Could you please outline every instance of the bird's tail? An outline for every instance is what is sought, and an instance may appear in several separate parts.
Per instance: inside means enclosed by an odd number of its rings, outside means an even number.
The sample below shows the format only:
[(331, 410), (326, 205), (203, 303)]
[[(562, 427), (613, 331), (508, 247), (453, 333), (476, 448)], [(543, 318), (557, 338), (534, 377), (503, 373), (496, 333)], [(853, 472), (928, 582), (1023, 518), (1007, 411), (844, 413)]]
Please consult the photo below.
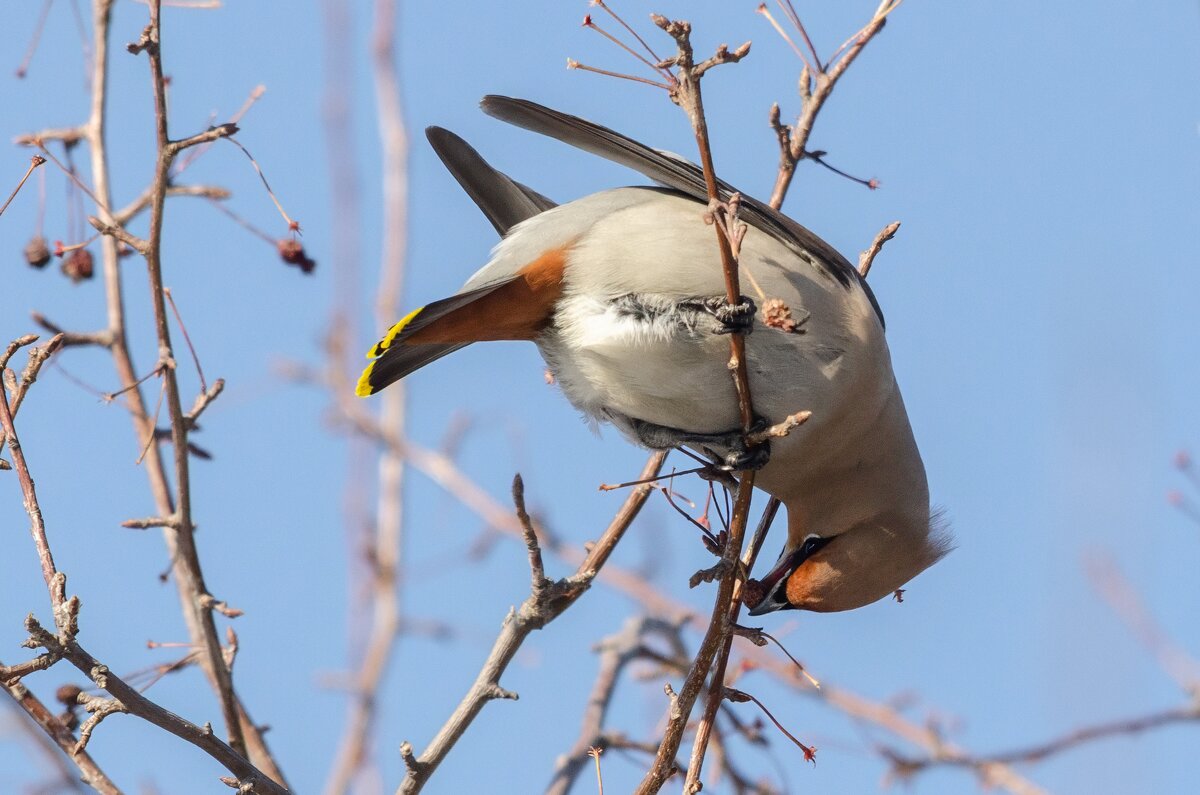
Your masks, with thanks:
[(367, 357), (372, 360), (363, 371), (356, 386), (356, 394), (361, 397), (370, 396), (396, 381), (469, 343), (470, 339), (421, 341), (418, 335), (424, 330), (434, 327), (438, 320), (449, 318), (512, 281), (511, 279), (454, 295), (414, 310), (392, 326), (378, 343), (368, 352)]
[[(357, 396), (368, 396), (432, 362), (469, 344), (471, 339), (420, 341), (411, 338), (441, 319), (447, 319), (446, 325), (454, 324), (454, 314), (467, 315), (484, 307), (467, 308), (512, 280), (507, 280), (456, 295), (415, 310), (393, 325), (368, 354), (371, 362), (362, 373), (356, 388)], [(502, 236), (518, 223), (555, 206), (554, 202), (495, 169), (474, 149), (457, 135), (443, 128), (431, 127), (426, 130), (428, 140), (446, 167)]]

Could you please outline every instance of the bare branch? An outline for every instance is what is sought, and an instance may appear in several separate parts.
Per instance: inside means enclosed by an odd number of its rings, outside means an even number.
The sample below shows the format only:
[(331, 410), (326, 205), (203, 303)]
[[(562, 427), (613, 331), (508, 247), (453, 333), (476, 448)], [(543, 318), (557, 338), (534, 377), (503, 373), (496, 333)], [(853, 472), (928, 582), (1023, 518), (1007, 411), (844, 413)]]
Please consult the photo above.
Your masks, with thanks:
[(875, 237), (868, 249), (860, 253), (859, 262), (859, 273), (863, 278), (867, 277), (873, 262), (882, 249), (885, 243), (892, 239), (898, 231), (901, 225), (899, 221), (895, 221), (883, 228)]
[(1200, 700), (1200, 663), (1174, 641), (1155, 619), (1134, 587), (1122, 574), (1116, 562), (1110, 556), (1093, 555), (1085, 560), (1085, 570), (1093, 586), (1157, 661), (1161, 667), (1185, 693)]
[(60, 577), (55, 566), (48, 540), (43, 516), (37, 499), (34, 482), (30, 474), (19, 438), (16, 433), (7, 395), (0, 388), (0, 421), (12, 455), (13, 463), (20, 485), (24, 499), (24, 505), (31, 522), (30, 531), (33, 538), (44, 580), (51, 595), (57, 624), (63, 629), (60, 623), (60, 609), (62, 605), (62, 587), (57, 581)]
[[(733, 305), (741, 302), (738, 266), (735, 256), (736, 236), (732, 233), (738, 226), (736, 200), (722, 206), (703, 106), (700, 81), (705, 71), (717, 65), (738, 61), (749, 52), (748, 42), (731, 54), (723, 44), (713, 57), (699, 64), (695, 63), (690, 39), (691, 25), (652, 14), (652, 20), (675, 40), (678, 51), (669, 64), (678, 67), (677, 83), (670, 92), (671, 99), (683, 109), (691, 122), (697, 143), (711, 211), (721, 222), (714, 224), (724, 275), (728, 302)], [(671, 700), (666, 730), (653, 765), (637, 789), (638, 795), (657, 792), (675, 769), (675, 757), (696, 698), (715, 659), (718, 667), (713, 677), (722, 676), (731, 638), (730, 629), (740, 607), (739, 595), (741, 579), (724, 575), (718, 589), (709, 626), (692, 666), (677, 697)], [(727, 572), (732, 571), (743, 545), (755, 475), (753, 471), (740, 472), (728, 536), (719, 566)], [(734, 379), (743, 431), (749, 434), (755, 417), (750, 393), (744, 334), (730, 334), (731, 353), (728, 367)], [(696, 744), (689, 766), (685, 788), (697, 787), (706, 741)]]
[(64, 145), (71, 146), (76, 144), (87, 136), (88, 132), (86, 125), (78, 127), (45, 129), (37, 132), (20, 135), (13, 139), (14, 144), (27, 147), (42, 147), (46, 141), (61, 141)]
[[(99, 687), (105, 690), (129, 711), (200, 747), (241, 778), (258, 783), (252, 791), (282, 795), (286, 790), (265, 777), (241, 755), (216, 738), (158, 706), (113, 675), (77, 643), (79, 601), (77, 597), (66, 597), (66, 578), (55, 566), (33, 480), (14, 426), (7, 396), (0, 389), (0, 422), (6, 433), (24, 499), (25, 509), (31, 520), (31, 531), (49, 593), (58, 636), (46, 631), (31, 614), (25, 622), (31, 636), (25, 646), (45, 648), (49, 657), (66, 659), (87, 675)], [(116, 709), (102, 706), (103, 715), (94, 716), (87, 733), (105, 716)], [(86, 736), (81, 734), (79, 750), (86, 744)]]
[[(200, 185), (170, 185), (167, 191), (167, 197), (186, 196), (204, 198), (216, 201), (228, 199), (232, 194), (227, 189), (216, 186)], [(141, 195), (125, 207), (113, 213), (113, 225), (123, 227), (149, 207), (153, 192), (152, 187), (148, 187)]]
[[(510, 612), (488, 658), (472, 686), (457, 708), (420, 757), (411, 758), (411, 750), (405, 760), (408, 772), (397, 794), (419, 792), (442, 761), (487, 703), (496, 698), (517, 698), (499, 686), (500, 678), (530, 632), (540, 629), (563, 613), (586, 591), (651, 492), (650, 485), (641, 485), (632, 490), (617, 515), (574, 574), (567, 578), (547, 583), (542, 588), (532, 587), (530, 595), (519, 608)], [(652, 476), (663, 464), (665, 453), (652, 454), (643, 472), (645, 477)], [(527, 539), (533, 548), (537, 548), (536, 534), (531, 531)], [(535, 557), (540, 559), (540, 548)]]
[(101, 721), (112, 714), (129, 712), (121, 702), (115, 699), (90, 696), (80, 693), (79, 702), (90, 715), (80, 728), (78, 741), (71, 752), (72, 757), (79, 754), (86, 748), (94, 731)]
[(125, 244), (143, 256), (147, 253), (150, 244), (145, 240), (130, 233), (120, 225), (104, 222), (92, 215), (87, 220), (95, 229), (103, 235), (112, 237)]
[(518, 474), (514, 476), (512, 487), (512, 496), (517, 518), (521, 525), (526, 546), (528, 551), (531, 576), (531, 592), (536, 595), (543, 591), (550, 584), (545, 575), (543, 560), (537, 534), (526, 508), (524, 496), (524, 486), (522, 477)]
[(62, 644), (32, 619), (26, 622), (37, 642), (53, 654), (59, 654), (87, 676), (96, 686), (105, 691), (124, 707), (125, 711), (145, 720), (199, 748), (248, 785), (247, 791), (264, 795), (287, 795), (287, 790), (272, 780), (216, 736), (209, 725), (197, 726), (152, 702), (94, 658), (74, 640)]
[[(346, 793), (366, 760), (382, 688), (403, 622), (398, 584), (402, 574), (403, 502), (407, 471), (405, 458), (395, 449), (386, 448), (380, 452), (377, 468), (378, 492), (373, 534), (366, 551), (371, 574), (371, 626), (357, 671), (342, 736), (326, 786), (328, 794)], [(343, 41), (349, 32), (348, 13), (337, 0), (324, 4), (328, 17), (327, 48), (339, 56), (327, 60), (326, 90), (327, 108), (326, 123), (336, 212), (334, 248), (337, 252), (334, 310), (330, 319), (330, 359), (331, 387), (339, 395), (349, 395), (353, 390), (345, 369), (347, 341), (358, 341), (355, 306), (360, 294), (355, 172), (345, 166), (353, 140), (349, 104), (340, 79), (351, 61)], [(383, 192), (381, 260), (375, 312), (378, 325), (384, 326), (394, 319), (406, 272), (408, 208), (408, 134), (401, 102), (401, 84), (396, 55), (396, 4), (393, 0), (376, 0), (371, 48), (372, 71), (382, 157), (379, 171)], [(400, 382), (380, 396), (378, 422), (384, 432), (399, 439), (405, 432), (407, 414), (406, 385)], [(369, 451), (360, 441), (350, 446), (352, 462)], [(358, 517), (348, 517), (348, 526)]]
[[(996, 754), (976, 756), (957, 750), (945, 749), (933, 756), (917, 759), (905, 757), (895, 752), (885, 754), (893, 762), (895, 775), (908, 777), (932, 768), (944, 766), (972, 768), (987, 783), (997, 783), (997, 772), (1007, 769), (1008, 765), (1038, 763), (1051, 756), (1077, 748), (1083, 744), (1112, 737), (1137, 734), (1172, 724), (1200, 721), (1200, 705), (1193, 704), (1137, 717), (1084, 727), (1043, 743)], [(1020, 789), (1001, 783), (1013, 792), (1040, 792), (1035, 789)]]
[[(608, 736), (605, 731), (604, 724), (622, 672), (627, 664), (644, 655), (646, 635), (656, 632), (678, 636), (681, 627), (663, 621), (642, 616), (629, 618), (618, 633), (602, 639), (596, 647), (600, 653), (600, 666), (583, 717), (580, 733), (571, 749), (557, 762), (554, 776), (547, 788), (546, 795), (566, 795), (586, 767), (591, 749), (602, 749), (608, 746)], [(650, 746), (650, 754), (657, 750), (656, 746)]]
[(66, 758), (77, 767), (81, 780), (102, 795), (121, 795), (121, 791), (108, 777), (85, 750), (76, 748), (77, 741), (68, 728), (34, 695), (19, 681), (12, 681), (1, 686), (15, 702), (29, 717), (63, 752)]
[[(191, 514), (190, 467), (188, 435), (189, 424), (183, 412), (175, 368), (166, 368), (163, 373), (164, 395), (170, 420), (175, 474), (174, 509), (160, 509), (160, 515), (178, 516), (179, 526), (169, 530), (176, 544), (174, 569), (184, 608), (196, 645), (204, 650), (202, 665), (218, 696), (231, 746), (239, 753), (246, 753), (245, 735), (229, 669), (225, 663), (211, 608), (202, 605), (202, 596), (208, 594), (194, 541), (194, 524)], [(154, 98), (157, 156), (150, 205), (150, 230), (144, 251), (161, 362), (174, 359), (163, 288), (161, 246), (164, 206), (173, 158), (185, 147), (232, 134), (237, 128), (228, 124), (180, 142), (173, 142), (169, 139), (164, 76), (161, 57), (160, 9), (158, 0), (149, 3), (150, 19), (139, 46), (148, 56)], [(151, 441), (150, 450), (157, 450), (157, 444)]]
[(175, 527), (179, 521), (174, 517), (147, 517), (145, 518), (133, 519), (122, 521), (120, 526), (132, 529), (169, 528)]
[[(771, 125), (780, 141), (781, 149), (781, 160), (769, 203), (774, 209), (780, 209), (793, 179), (798, 161), (809, 155), (807, 147), (817, 117), (841, 77), (869, 42), (883, 29), (887, 17), (899, 4), (898, 0), (882, 0), (870, 22), (836, 52), (829, 62), (822, 66), (809, 42), (815, 62), (810, 65), (806, 59), (800, 78), (801, 110), (796, 122), (788, 128), (781, 124), (777, 108), (772, 108)], [(798, 18), (793, 21), (803, 33), (804, 29)]]
[(228, 123), (212, 127), (205, 131), (185, 138), (168, 142), (165, 149), (172, 159), (182, 151), (191, 147), (213, 142), (222, 138), (226, 138), (235, 134), (240, 130), (235, 123)]
[(192, 407), (184, 417), (189, 429), (195, 429), (200, 416), (208, 407), (223, 391), (225, 384), (224, 378), (218, 378), (207, 390), (198, 395)]
[(113, 340), (111, 332), (107, 329), (96, 332), (69, 332), (50, 320), (44, 315), (38, 312), (31, 312), (31, 318), (33, 322), (50, 332), (62, 336), (62, 347), (69, 347), (94, 345), (105, 348), (111, 347)]

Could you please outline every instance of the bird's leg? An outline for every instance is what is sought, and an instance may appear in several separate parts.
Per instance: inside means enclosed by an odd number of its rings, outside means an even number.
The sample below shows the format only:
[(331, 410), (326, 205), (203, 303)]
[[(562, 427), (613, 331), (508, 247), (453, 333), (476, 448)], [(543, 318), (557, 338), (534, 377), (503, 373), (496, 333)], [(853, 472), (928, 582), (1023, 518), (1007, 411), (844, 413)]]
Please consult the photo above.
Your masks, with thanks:
[[(746, 445), (745, 436), (741, 430), (735, 430), (710, 434), (694, 433), (659, 425), (627, 416), (624, 421), (643, 445), (652, 449), (670, 449), (684, 445), (696, 448), (712, 459), (716, 467), (723, 471), (757, 470), (766, 465), (770, 458), (770, 444), (766, 441), (752, 447)], [(766, 419), (758, 418), (752, 430), (760, 430), (770, 425)]]
[(742, 296), (738, 304), (729, 304), (725, 296), (708, 296), (681, 299), (659, 294), (626, 294), (613, 299), (612, 303), (620, 315), (634, 318), (645, 323), (656, 323), (665, 322), (682, 328), (692, 335), (704, 333), (713, 334), (748, 333), (752, 331), (757, 308), (752, 299)]
[(738, 304), (730, 304), (725, 296), (710, 296), (702, 298), (689, 299), (681, 301), (676, 305), (677, 311), (693, 322), (687, 325), (694, 327), (700, 327), (699, 318), (710, 318), (716, 322), (711, 332), (717, 334), (748, 333), (752, 331), (757, 308), (753, 300), (745, 296), (741, 296)]

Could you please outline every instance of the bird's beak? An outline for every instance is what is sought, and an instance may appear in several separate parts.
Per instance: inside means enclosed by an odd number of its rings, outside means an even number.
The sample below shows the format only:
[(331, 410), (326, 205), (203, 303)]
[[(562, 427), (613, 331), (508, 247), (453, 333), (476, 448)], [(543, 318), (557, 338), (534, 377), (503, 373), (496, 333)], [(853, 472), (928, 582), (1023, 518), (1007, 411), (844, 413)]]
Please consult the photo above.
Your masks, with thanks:
[(757, 583), (763, 595), (757, 604), (750, 606), (749, 616), (758, 616), (781, 609), (791, 608), (786, 596), (786, 585), (788, 578), (803, 559), (798, 560), (799, 551), (785, 548), (773, 568)]

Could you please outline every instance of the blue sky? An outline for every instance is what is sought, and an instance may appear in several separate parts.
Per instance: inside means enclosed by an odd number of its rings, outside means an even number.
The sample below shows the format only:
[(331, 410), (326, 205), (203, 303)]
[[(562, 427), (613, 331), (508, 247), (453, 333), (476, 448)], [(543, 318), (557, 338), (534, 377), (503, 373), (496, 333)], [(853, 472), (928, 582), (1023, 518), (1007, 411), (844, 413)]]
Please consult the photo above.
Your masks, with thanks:
[[(936, 3), (906, 2), (838, 87), (811, 141), (843, 169), (882, 181), (873, 193), (806, 163), (784, 209), (852, 258), (890, 220), (904, 222), (870, 276), (888, 318), (889, 343), (936, 499), (952, 518), (959, 549), (911, 585), (904, 604), (881, 603), (847, 615), (775, 615), (765, 620), (824, 681), (882, 700), (914, 693), (913, 720), (936, 716), (954, 741), (982, 753), (1022, 746), (1086, 724), (1175, 706), (1182, 695), (1098, 596), (1083, 572), (1085, 555), (1112, 555), (1168, 632), (1196, 655), (1200, 534), (1163, 497), (1185, 483), (1170, 465), (1174, 451), (1200, 440), (1196, 231), (1200, 226), (1200, 79), (1196, 4)], [(166, 275), (209, 376), (228, 380), (196, 440), (217, 456), (193, 467), (198, 539), (212, 591), (242, 609), (236, 681), (294, 783), (307, 792), (321, 787), (341, 726), (344, 698), (328, 684), (346, 664), (347, 617), (359, 609), (343, 524), (346, 442), (328, 426), (327, 397), (279, 377), (281, 362), (317, 364), (334, 291), (337, 235), (357, 232), (361, 348), (373, 341), (372, 294), (380, 243), (379, 156), (368, 62), (369, 3), (352, 4), (353, 78), (337, 90), (353, 111), (353, 144), (337, 148), (337, 166), (357, 178), (362, 199), (349, 229), (329, 200), (331, 153), (322, 130), (324, 22), (320, 5), (230, 3), (216, 11), (167, 10), (164, 37), (174, 134), (195, 131), (234, 112), (257, 83), (268, 87), (238, 136), (260, 162), (319, 265), (307, 278), (204, 203), (180, 198), (167, 210)], [(522, 96), (596, 120), (661, 148), (692, 152), (686, 120), (655, 90), (564, 69), (566, 59), (625, 70), (631, 62), (578, 24), (586, 4), (541, 2), (449, 9), (442, 3), (407, 3), (401, 13), (400, 67), (412, 140), (408, 305), (449, 294), (484, 261), (495, 235), (424, 144), (420, 129), (434, 123), (461, 133), (499, 167), (560, 202), (640, 177), (483, 116), (476, 103), (486, 92)], [(144, 642), (185, 640), (159, 536), (121, 529), (119, 521), (152, 512), (128, 418), (48, 369), (18, 419), (60, 567), (84, 602), (82, 642), (119, 673), (168, 659)], [(470, 348), (410, 379), (412, 436), (435, 447), (458, 416), (472, 420), (458, 459), (468, 474), (503, 501), (514, 470), (524, 475), (532, 508), (576, 543), (597, 535), (622, 497), (594, 486), (633, 475), (644, 456), (608, 430), (596, 437), (543, 379), (532, 345), (498, 344)], [(400, 777), (399, 741), (423, 746), (469, 684), (509, 606), (524, 598), (528, 581), (522, 548), (504, 541), (478, 564), (464, 561), (482, 522), (417, 474), (406, 492), (405, 611), (458, 628), (452, 641), (402, 638), (383, 699), (378, 751), (387, 790)], [(531, 639), (504, 681), (522, 700), (490, 705), (429, 791), (537, 791), (573, 738), (596, 664), (590, 643), (616, 630), (639, 606), (599, 586), (557, 623)], [(798, 62), (747, 2), (707, 4), (622, 5), (631, 21), (651, 10), (692, 18), (698, 50), (753, 39), (752, 57), (707, 79), (706, 96), (719, 174), (752, 195), (769, 194), (777, 157), (765, 114), (772, 100), (794, 114)], [(27, 153), (6, 143), (22, 131), (80, 122), (86, 106), (77, 36), (68, 3), (56, 3), (26, 80), (12, 79), (39, 10), (35, 2), (0, 7), (1, 190), (22, 173)], [(744, 681), (800, 736), (821, 748), (815, 769), (777, 739), (770, 754), (747, 750), (742, 764), (785, 773), (794, 791), (874, 792), (886, 768), (870, 751), (879, 734), (753, 676)], [(1051, 792), (1185, 791), (1200, 774), (1192, 725), (1067, 753), (1028, 772)], [(34, 227), (36, 179), (0, 220), (0, 341), (30, 332), (35, 309), (74, 329), (101, 327), (102, 287), (27, 269), (18, 254)], [(129, 717), (114, 717), (97, 732), (92, 753), (130, 790), (150, 781), (173, 793), (212, 792), (220, 771), (209, 759)], [(48, 612), (14, 477), (0, 475), (0, 660), (20, 660), (23, 616)], [(118, 204), (137, 194), (150, 176), (151, 108), (145, 62), (117, 48), (113, 56), (112, 143)], [(655, 564), (657, 584), (706, 612), (711, 591), (687, 592), (683, 582), (708, 556), (666, 505), (652, 502), (616, 556), (625, 565)], [(189, 170), (189, 179), (229, 186), (232, 208), (276, 235), (282, 225), (242, 154), (219, 145)], [(805, 4), (800, 8), (818, 48), (827, 54), (871, 14), (866, 2)], [(650, 736), (662, 712), (661, 678), (625, 685), (611, 724), (637, 737)], [(8, 711), (0, 711), (0, 790), (38, 781), (43, 768)], [(163, 680), (150, 694), (198, 723), (220, 716), (198, 673)], [(148, 370), (155, 356), (143, 270), (132, 258), (125, 265), (135, 360)], [(116, 387), (107, 356), (78, 349), (60, 359), (69, 373), (105, 391)], [(47, 166), (47, 238), (66, 238), (63, 176)], [(962, 771), (926, 773), (912, 785), (918, 793), (960, 793), (975, 785)], [(118, 1), (114, 43), (136, 40), (146, 9)], [(615, 756), (605, 760), (606, 785), (626, 792), (641, 769)], [(46, 693), (66, 677), (57, 669), (32, 683)], [(185, 395), (197, 389), (193, 372), (183, 369)]]

